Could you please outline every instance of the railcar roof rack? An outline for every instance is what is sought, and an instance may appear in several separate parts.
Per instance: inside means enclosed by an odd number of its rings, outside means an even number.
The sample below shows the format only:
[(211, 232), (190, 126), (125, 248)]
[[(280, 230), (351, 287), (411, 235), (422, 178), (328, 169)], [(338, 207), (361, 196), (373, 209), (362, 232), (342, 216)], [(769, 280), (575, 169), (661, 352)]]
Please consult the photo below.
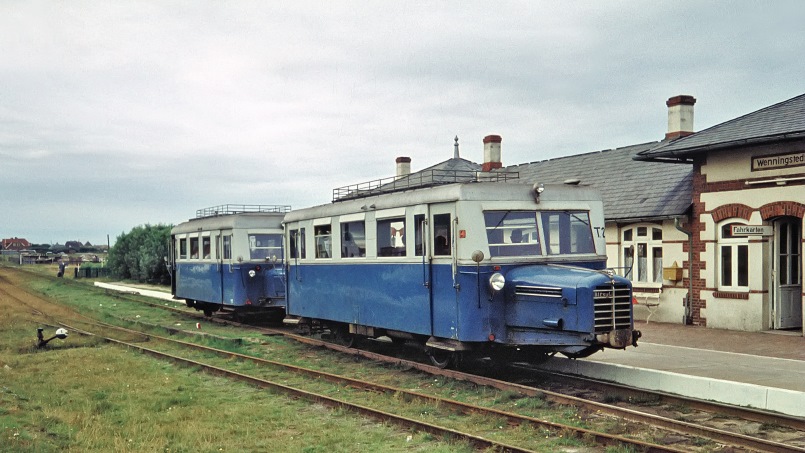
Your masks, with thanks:
[(478, 182), (503, 182), (519, 178), (519, 172), (486, 172), (463, 170), (428, 170), (398, 177), (390, 177), (333, 189), (333, 202), (361, 198), (374, 195), (455, 183)]
[(245, 213), (286, 213), (291, 211), (291, 205), (255, 205), (233, 204), (227, 204), (196, 210), (196, 218), (201, 218), (218, 216)]

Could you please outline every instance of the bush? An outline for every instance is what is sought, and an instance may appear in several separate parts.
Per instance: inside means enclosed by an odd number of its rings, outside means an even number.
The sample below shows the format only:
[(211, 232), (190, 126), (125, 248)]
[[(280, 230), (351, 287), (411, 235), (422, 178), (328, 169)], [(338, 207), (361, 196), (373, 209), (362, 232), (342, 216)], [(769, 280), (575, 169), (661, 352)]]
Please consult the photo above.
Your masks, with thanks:
[(160, 225), (153, 226), (149, 225), (135, 227), (128, 233), (123, 233), (117, 237), (115, 244), (109, 251), (108, 266), (113, 275), (117, 278), (135, 280), (141, 282), (170, 284), (170, 275), (163, 257), (169, 256), (170, 233), (172, 225)]

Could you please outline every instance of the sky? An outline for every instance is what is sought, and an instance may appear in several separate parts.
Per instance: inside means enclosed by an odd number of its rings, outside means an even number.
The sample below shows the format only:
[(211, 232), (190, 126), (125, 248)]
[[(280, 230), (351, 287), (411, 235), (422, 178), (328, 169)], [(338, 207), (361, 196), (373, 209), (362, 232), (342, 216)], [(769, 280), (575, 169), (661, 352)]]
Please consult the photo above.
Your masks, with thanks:
[(372, 1), (79, 1), (0, 0), (0, 238), (23, 237), (36, 244), (78, 241), (104, 245), (139, 225), (176, 224), (194, 217), (197, 209), (226, 204), (282, 204), (299, 208), (329, 203), (334, 188), (394, 176), (396, 157), (409, 156), (413, 172), (453, 157), (454, 137), (459, 136), (461, 158), (482, 163), (484, 135), (501, 135), (504, 166), (661, 140), (667, 130), (667, 99), (680, 93), (696, 97), (694, 130), (700, 130), (805, 93), (804, 2), (704, 1)]

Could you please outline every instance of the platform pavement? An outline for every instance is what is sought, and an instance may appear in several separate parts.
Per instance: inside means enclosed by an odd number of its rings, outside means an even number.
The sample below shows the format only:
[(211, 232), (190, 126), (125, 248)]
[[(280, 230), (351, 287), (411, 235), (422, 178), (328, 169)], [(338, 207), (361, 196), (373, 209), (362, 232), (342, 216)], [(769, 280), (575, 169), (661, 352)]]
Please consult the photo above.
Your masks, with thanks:
[(643, 333), (638, 347), (625, 350), (605, 350), (585, 359), (573, 360), (557, 357), (545, 364), (547, 368), (675, 394), (770, 410), (797, 416), (805, 416), (805, 338), (799, 330), (795, 332), (743, 332), (667, 323), (647, 323), (640, 321), (634, 326)]
[(143, 295), (148, 297), (161, 299), (184, 304), (183, 300), (174, 299), (170, 292), (145, 289), (134, 286), (132, 286), (121, 284), (113, 284), (101, 282), (95, 282), (94, 285), (103, 288), (127, 293)]
[[(801, 331), (742, 332), (676, 324), (638, 321), (634, 327), (643, 333), (637, 348), (630, 347), (625, 350), (604, 350), (586, 359), (572, 360), (558, 356), (542, 365), (547, 368), (670, 393), (733, 404), (771, 410), (792, 415), (805, 417), (805, 339)], [(134, 292), (146, 296), (177, 302), (170, 293), (117, 284), (95, 282), (96, 286), (119, 291)]]

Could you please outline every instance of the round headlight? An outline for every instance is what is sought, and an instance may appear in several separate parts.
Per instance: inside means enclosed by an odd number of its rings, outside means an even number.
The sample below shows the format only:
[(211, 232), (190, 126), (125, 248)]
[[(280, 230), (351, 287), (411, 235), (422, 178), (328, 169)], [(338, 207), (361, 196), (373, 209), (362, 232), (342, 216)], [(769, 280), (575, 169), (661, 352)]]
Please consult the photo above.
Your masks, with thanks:
[(490, 276), (489, 282), (490, 288), (493, 292), (497, 292), (502, 290), (505, 284), (505, 277), (499, 273), (495, 273)]
[(248, 271), (248, 275), (251, 277), (255, 277), (256, 275), (256, 273), (254, 269)]

